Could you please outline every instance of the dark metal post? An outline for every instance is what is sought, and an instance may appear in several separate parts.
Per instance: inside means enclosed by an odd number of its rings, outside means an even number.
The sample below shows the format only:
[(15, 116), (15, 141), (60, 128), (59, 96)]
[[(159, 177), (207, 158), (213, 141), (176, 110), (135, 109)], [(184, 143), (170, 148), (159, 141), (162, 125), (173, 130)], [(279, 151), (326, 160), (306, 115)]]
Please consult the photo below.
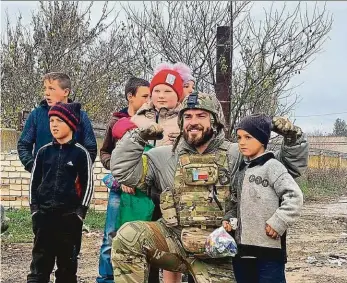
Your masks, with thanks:
[(23, 130), (27, 119), (30, 113), (30, 111), (24, 110), (18, 113), (18, 129), (16, 130), (21, 131)]
[(230, 110), (231, 76), (231, 42), (230, 37), (231, 33), (230, 30), (230, 26), (218, 26), (217, 29), (217, 55), (216, 78), (216, 85), (215, 89), (217, 97), (220, 102), (221, 103), (226, 122), (226, 132), (228, 138), (230, 135), (229, 131), (230, 125)]

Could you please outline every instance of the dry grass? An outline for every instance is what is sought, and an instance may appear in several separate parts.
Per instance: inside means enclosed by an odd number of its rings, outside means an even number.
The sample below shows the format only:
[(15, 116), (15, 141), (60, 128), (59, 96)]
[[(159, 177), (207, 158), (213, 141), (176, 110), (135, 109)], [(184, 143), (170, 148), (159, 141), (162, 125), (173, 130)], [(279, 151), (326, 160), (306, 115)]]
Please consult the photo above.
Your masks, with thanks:
[(320, 169), (308, 168), (303, 176), (297, 179), (297, 181), (301, 188), (304, 194), (306, 200), (316, 201), (317, 200), (321, 200), (325, 198), (336, 198), (343, 195), (347, 195), (347, 168), (328, 168)]

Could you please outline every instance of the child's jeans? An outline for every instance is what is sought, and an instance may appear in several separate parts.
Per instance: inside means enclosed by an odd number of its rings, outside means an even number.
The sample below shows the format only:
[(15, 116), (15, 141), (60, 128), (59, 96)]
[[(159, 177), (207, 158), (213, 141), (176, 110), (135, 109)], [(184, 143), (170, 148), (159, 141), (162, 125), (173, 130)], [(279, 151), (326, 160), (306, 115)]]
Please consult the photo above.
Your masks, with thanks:
[(34, 241), (34, 246), (32, 252), (32, 261), (30, 267), (30, 273), (27, 278), (27, 283), (48, 283), (56, 260), (57, 265), (57, 269), (55, 273), (56, 283), (77, 283), (77, 258), (80, 251), (82, 232), (82, 227), (83, 223), (75, 213), (47, 212), (40, 211), (32, 216), (33, 226), (33, 231), (35, 236)]
[(110, 189), (106, 215), (106, 220), (103, 239), (102, 241), (102, 245), (100, 249), (99, 264), (99, 272), (100, 276), (96, 278), (96, 282), (101, 283), (113, 283), (114, 281), (113, 273), (113, 269), (111, 261), (111, 257), (112, 239), (115, 235), (117, 231), (116, 230), (116, 225), (117, 217), (119, 212), (120, 200), (120, 193), (113, 189)]
[[(99, 275), (96, 279), (96, 283), (114, 283), (113, 269), (111, 261), (111, 256), (112, 240), (116, 233), (116, 222), (120, 207), (120, 193), (113, 189), (110, 189), (106, 215), (106, 220), (102, 245), (100, 249), (99, 264)], [(152, 267), (150, 267), (149, 282), (154, 283), (159, 283), (159, 269)]]
[(282, 261), (274, 261), (261, 259), (245, 258), (233, 258), (233, 264), (234, 272), (237, 283), (286, 283), (285, 274), (285, 263)]

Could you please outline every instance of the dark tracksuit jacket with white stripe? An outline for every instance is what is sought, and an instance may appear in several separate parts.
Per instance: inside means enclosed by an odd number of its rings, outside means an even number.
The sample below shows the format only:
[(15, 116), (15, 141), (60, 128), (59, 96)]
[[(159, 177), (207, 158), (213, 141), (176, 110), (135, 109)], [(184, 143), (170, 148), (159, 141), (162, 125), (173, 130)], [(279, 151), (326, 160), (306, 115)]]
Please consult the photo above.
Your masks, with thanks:
[(29, 202), (32, 214), (37, 211), (63, 212), (61, 213), (74, 212), (84, 219), (93, 194), (93, 182), (92, 161), (88, 152), (85, 148), (74, 140), (72, 140), (65, 144), (60, 144), (54, 140), (39, 149), (34, 162), (29, 190)]

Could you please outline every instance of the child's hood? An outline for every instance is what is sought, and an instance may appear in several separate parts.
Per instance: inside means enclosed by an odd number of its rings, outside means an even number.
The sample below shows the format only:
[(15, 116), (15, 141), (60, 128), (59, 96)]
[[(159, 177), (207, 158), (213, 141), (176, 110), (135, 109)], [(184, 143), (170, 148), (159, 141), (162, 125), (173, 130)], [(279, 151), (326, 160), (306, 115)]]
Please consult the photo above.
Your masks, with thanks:
[[(42, 99), (44, 100), (41, 100), (38, 106), (39, 107), (41, 107), (49, 109), (50, 107), (48, 104), (46, 99)], [(70, 103), (74, 102), (72, 99), (68, 98), (68, 103)]]
[(115, 117), (119, 119), (124, 118), (130, 117), (128, 113), (128, 108), (126, 108), (128, 107), (124, 108), (121, 110), (117, 112), (115, 112), (113, 113), (113, 117)]
[[(147, 116), (152, 114), (153, 116), (157, 112), (154, 105), (152, 101), (151, 100), (150, 102), (143, 104), (141, 108), (137, 111), (136, 115), (143, 115)], [(179, 102), (176, 107), (172, 109), (168, 109), (162, 108), (159, 112), (160, 115), (163, 115), (169, 118), (173, 116), (178, 116), (178, 114), (181, 109), (181, 105)]]

